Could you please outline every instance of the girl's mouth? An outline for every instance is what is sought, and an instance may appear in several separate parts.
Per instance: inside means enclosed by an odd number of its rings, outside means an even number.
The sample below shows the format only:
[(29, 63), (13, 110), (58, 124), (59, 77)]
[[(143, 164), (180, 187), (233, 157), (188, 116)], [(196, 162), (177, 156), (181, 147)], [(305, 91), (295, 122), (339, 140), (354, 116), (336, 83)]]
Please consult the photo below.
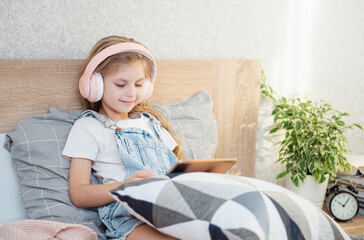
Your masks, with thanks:
[(135, 102), (135, 100), (131, 101), (128, 101), (120, 100), (121, 102), (127, 104), (131, 104)]

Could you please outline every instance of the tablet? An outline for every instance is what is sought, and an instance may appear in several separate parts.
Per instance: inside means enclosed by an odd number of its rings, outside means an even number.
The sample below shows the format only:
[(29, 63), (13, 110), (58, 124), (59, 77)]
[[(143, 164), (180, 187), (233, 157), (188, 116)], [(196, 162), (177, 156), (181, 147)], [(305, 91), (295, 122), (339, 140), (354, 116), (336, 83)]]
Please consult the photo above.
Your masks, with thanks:
[(220, 159), (190, 159), (178, 160), (176, 164), (172, 167), (168, 173), (185, 172), (208, 172), (221, 173), (225, 173), (237, 162), (237, 158), (224, 158)]

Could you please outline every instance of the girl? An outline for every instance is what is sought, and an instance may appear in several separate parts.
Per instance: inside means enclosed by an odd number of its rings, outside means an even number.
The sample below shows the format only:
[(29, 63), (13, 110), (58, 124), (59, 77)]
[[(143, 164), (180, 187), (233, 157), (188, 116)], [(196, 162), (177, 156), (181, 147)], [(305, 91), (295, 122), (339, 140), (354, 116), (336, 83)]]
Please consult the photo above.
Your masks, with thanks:
[[(177, 160), (183, 158), (179, 142), (171, 132), (171, 128), (166, 120), (145, 102), (152, 94), (157, 68), (155, 60), (146, 47), (132, 39), (115, 36), (109, 36), (96, 43), (89, 56), (79, 83), (79, 88), (87, 110), (81, 114), (71, 130), (64, 150), (63, 155), (71, 159), (69, 178), (70, 197), (75, 206), (84, 208), (91, 207), (98, 207), (100, 218), (107, 228), (106, 234), (109, 238), (118, 239), (172, 239), (160, 233), (148, 225), (144, 224), (129, 214), (122, 205), (114, 201), (108, 192), (124, 183), (138, 180), (165, 173), (170, 169)], [(95, 175), (102, 184), (94, 185), (90, 184), (91, 171), (94, 171)]]

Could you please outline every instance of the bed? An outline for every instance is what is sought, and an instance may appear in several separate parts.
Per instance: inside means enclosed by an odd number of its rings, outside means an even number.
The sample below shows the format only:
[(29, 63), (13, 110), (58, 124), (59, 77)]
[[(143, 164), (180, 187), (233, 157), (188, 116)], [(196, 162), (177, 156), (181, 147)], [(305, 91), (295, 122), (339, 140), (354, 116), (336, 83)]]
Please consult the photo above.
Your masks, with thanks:
[[(112, 193), (116, 201), (122, 201), (130, 212), (145, 222), (170, 235), (181, 238), (181, 234), (187, 239), (240, 239), (236, 236), (254, 236), (259, 239), (271, 238), (275, 236), (280, 239), (283, 228), (288, 240), (300, 233), (305, 239), (350, 239), (340, 227), (325, 214), (283, 188), (254, 178), (255, 151), (262, 62), (258, 60), (226, 59), (214, 60), (158, 60), (158, 73), (153, 96), (149, 101), (169, 119), (186, 152), (187, 158), (222, 157), (237, 158), (239, 162), (226, 174), (220, 175), (200, 173), (184, 174), (177, 176), (159, 176), (151, 182), (140, 182), (140, 186), (136, 187), (132, 185), (116, 189)], [(105, 239), (102, 225), (97, 220), (97, 212), (93, 209), (78, 209), (71, 204), (68, 195), (68, 160), (64, 159), (60, 154), (69, 130), (83, 106), (77, 88), (83, 60), (75, 59), (0, 59), (0, 91), (2, 98), (0, 106), (0, 129), (2, 143), (10, 153), (2, 149), (0, 163), (3, 167), (1, 188), (4, 198), (0, 201), (1, 224), (31, 220), (46, 220), (86, 226), (96, 232), (99, 239)], [(184, 196), (183, 191), (202, 195), (198, 200), (205, 199), (205, 206), (215, 206), (216, 201), (220, 201), (220, 207), (204, 209), (202, 218), (209, 216), (208, 227), (201, 219), (190, 221), (191, 216), (180, 210), (182, 205), (191, 210), (190, 200)], [(241, 190), (251, 194), (240, 201), (244, 206), (243, 212), (250, 208), (255, 211), (245, 213), (254, 218), (253, 230), (248, 228), (253, 224), (231, 230), (233, 224), (246, 224), (237, 212), (231, 201), (237, 201), (237, 195), (242, 196)], [(175, 185), (189, 186), (187, 190), (177, 192), (172, 197), (183, 195), (183, 203), (178, 198), (179, 205), (167, 213), (165, 204), (170, 205), (169, 194), (174, 191), (171, 182)], [(159, 190), (137, 199), (132, 196), (147, 192), (150, 183)], [(164, 216), (178, 216), (182, 219), (189, 215), (188, 220), (171, 224), (172, 220)], [(136, 207), (140, 201), (149, 206), (147, 214)], [(191, 236), (186, 237), (186, 229), (191, 229)], [(198, 187), (188, 185), (196, 180)], [(227, 195), (232, 195), (230, 199), (220, 200)], [(307, 211), (295, 211), (298, 207)], [(206, 188), (216, 192), (205, 192)], [(227, 215), (236, 217), (226, 219)], [(224, 196), (215, 197), (223, 192)], [(164, 201), (161, 196), (167, 197)], [(195, 209), (201, 209), (200, 205)], [(261, 209), (265, 209), (264, 215)]]

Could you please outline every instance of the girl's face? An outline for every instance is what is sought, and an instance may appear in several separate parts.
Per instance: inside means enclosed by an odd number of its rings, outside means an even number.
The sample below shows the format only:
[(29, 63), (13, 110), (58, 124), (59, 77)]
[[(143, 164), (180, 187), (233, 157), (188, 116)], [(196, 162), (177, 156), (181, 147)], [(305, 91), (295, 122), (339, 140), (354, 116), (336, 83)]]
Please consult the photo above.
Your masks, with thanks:
[(144, 66), (142, 61), (138, 61), (130, 64), (124, 64), (121, 66), (103, 74), (104, 84), (104, 91), (103, 96), (101, 100), (101, 106), (100, 113), (103, 114), (113, 121), (116, 122), (122, 120), (129, 119), (128, 114), (134, 107), (136, 104), (141, 102), (144, 96), (144, 82), (146, 77), (145, 75)]

